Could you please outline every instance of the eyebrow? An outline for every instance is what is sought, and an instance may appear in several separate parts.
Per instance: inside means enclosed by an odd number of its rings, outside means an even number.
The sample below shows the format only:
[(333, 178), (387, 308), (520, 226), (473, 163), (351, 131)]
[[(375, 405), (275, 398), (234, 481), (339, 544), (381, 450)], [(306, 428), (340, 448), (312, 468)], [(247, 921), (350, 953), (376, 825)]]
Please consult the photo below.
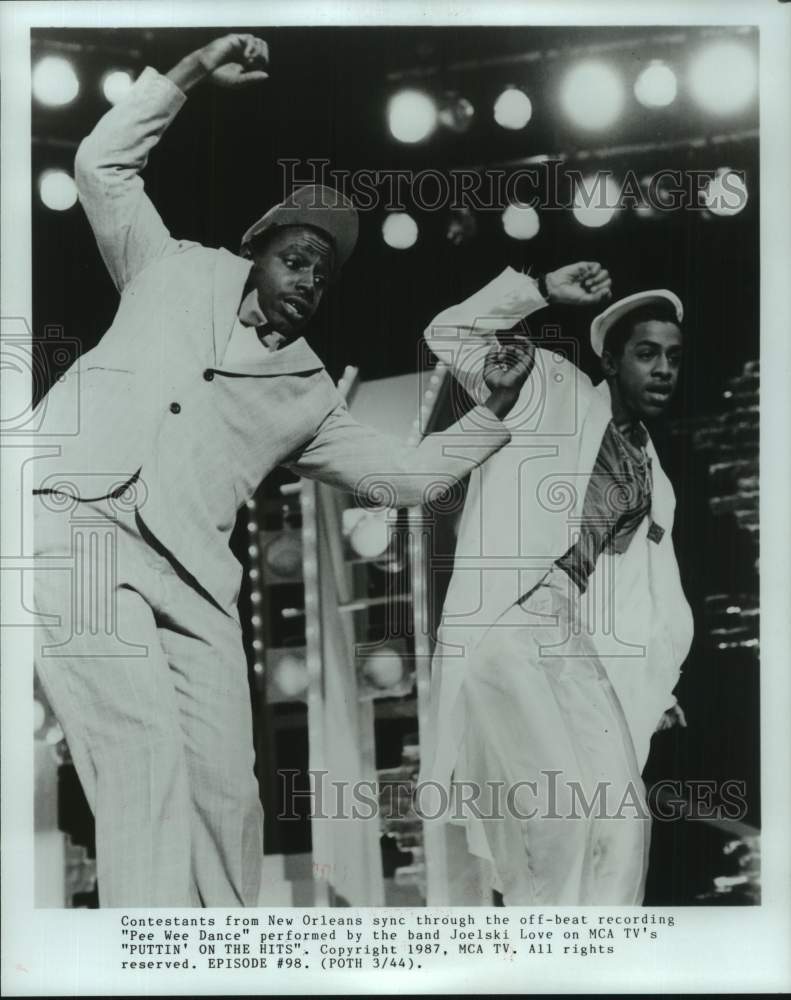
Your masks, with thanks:
[[(659, 342), (648, 339), (641, 339), (634, 344), (635, 349), (647, 346), (655, 348), (661, 348), (662, 346)], [(681, 343), (670, 345), (667, 349), (668, 351), (675, 350), (683, 350), (683, 344)]]

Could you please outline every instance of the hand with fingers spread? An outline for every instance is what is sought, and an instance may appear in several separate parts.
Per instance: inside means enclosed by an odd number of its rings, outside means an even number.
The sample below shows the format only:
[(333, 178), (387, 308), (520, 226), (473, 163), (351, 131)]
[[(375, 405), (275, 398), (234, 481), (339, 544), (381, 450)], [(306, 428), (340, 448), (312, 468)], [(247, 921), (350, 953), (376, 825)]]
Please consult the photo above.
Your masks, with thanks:
[(584, 306), (597, 305), (606, 301), (611, 297), (611, 279), (608, 271), (596, 262), (579, 262), (561, 267), (545, 275), (545, 283), (549, 301), (554, 304)]
[(484, 383), (491, 392), (485, 404), (498, 418), (510, 412), (518, 398), (521, 390), (534, 365), (535, 349), (531, 341), (525, 335), (500, 333), (496, 343), (488, 352), (484, 361), (483, 374)]

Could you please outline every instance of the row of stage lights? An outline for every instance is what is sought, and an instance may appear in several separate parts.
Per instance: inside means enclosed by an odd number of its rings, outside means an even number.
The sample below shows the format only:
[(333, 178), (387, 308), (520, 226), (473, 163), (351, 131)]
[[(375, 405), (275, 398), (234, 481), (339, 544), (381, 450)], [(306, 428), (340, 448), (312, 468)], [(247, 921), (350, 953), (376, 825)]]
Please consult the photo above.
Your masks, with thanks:
[[(689, 89), (704, 109), (722, 115), (742, 110), (754, 96), (758, 82), (752, 50), (738, 41), (726, 39), (709, 43), (694, 55), (687, 68)], [(618, 72), (605, 62), (589, 59), (569, 68), (561, 84), (561, 102), (568, 115), (581, 127), (593, 130), (611, 126), (625, 104), (625, 84)], [(388, 107), (388, 121), (393, 137), (410, 144), (427, 139), (440, 126), (463, 132), (476, 114), (470, 102), (456, 94), (446, 96), (442, 103), (422, 91), (406, 90), (394, 95)], [(32, 77), (33, 96), (41, 103), (55, 108), (71, 103), (80, 94), (80, 82), (71, 61), (59, 55), (46, 55), (35, 64)], [(598, 228), (610, 222), (618, 212), (616, 182), (608, 175), (592, 175), (581, 182), (572, 210), (576, 220), (586, 227)], [(675, 99), (678, 87), (675, 71), (666, 63), (655, 59), (645, 66), (634, 83), (634, 94), (644, 107), (666, 107)], [(742, 177), (723, 166), (703, 193), (701, 206), (714, 215), (735, 215), (744, 208), (748, 196)], [(511, 86), (504, 89), (494, 104), (494, 119), (500, 126), (511, 130), (525, 128), (532, 115), (532, 101), (522, 88)], [(77, 193), (73, 178), (63, 169), (48, 169), (39, 177), (39, 194), (44, 205), (53, 210), (65, 211), (76, 205)], [(510, 238), (529, 240), (539, 233), (541, 221), (534, 207), (511, 203), (502, 214), (503, 229)], [(400, 211), (386, 216), (381, 233), (386, 244), (394, 249), (409, 249), (419, 239), (419, 226), (411, 215)], [(101, 78), (101, 90), (109, 104), (118, 101), (133, 84), (133, 75), (128, 69), (111, 69)], [(649, 216), (658, 214), (649, 206), (635, 208), (638, 215)], [(589, 191), (603, 192), (591, 205)]]
[[(619, 186), (610, 173), (600, 173), (583, 178), (576, 188), (572, 213), (578, 222), (587, 228), (599, 228), (610, 222), (622, 209), (619, 205)], [(747, 204), (748, 194), (743, 176), (728, 167), (720, 167), (701, 194), (700, 207), (715, 216), (733, 216), (742, 211)], [(42, 202), (51, 210), (64, 211), (70, 209), (77, 201), (76, 185), (70, 174), (61, 169), (50, 169), (43, 172), (39, 180), (39, 192)], [(501, 219), (504, 232), (513, 239), (528, 240), (536, 236), (542, 227), (539, 214), (533, 206), (516, 203), (507, 206), (502, 213)], [(393, 249), (409, 249), (417, 243), (419, 236), (418, 222), (407, 212), (391, 212), (385, 217), (382, 226), (383, 241)], [(447, 235), (451, 242), (464, 242), (476, 225), (471, 212), (464, 210), (455, 214)], [(635, 206), (634, 211), (639, 217), (656, 218), (662, 214), (649, 203)], [(645, 178), (644, 187), (650, 185), (650, 178)], [(454, 239), (454, 230), (460, 235)]]
[[(624, 210), (619, 204), (620, 187), (610, 174), (602, 173), (583, 178), (575, 193), (572, 213), (577, 222), (588, 228), (599, 228), (605, 226)], [(711, 215), (725, 217), (739, 214), (747, 204), (748, 194), (743, 175), (727, 167), (720, 167), (700, 195), (700, 208)], [(538, 211), (530, 205), (515, 203), (507, 206), (501, 214), (501, 222), (505, 234), (515, 240), (528, 241), (538, 235), (541, 227), (541, 217)], [(408, 212), (391, 212), (382, 223), (382, 238), (391, 249), (404, 250), (412, 248), (418, 241), (421, 232), (418, 223)], [(453, 213), (447, 232), (448, 240), (457, 244), (467, 241), (475, 233), (476, 223), (473, 215), (467, 208)], [(635, 205), (633, 210), (638, 217), (649, 219), (661, 219), (662, 211), (647, 203)], [(650, 183), (650, 178), (645, 178), (644, 187)]]
[[(81, 86), (77, 73), (71, 61), (64, 57), (56, 55), (48, 55), (40, 59), (33, 68), (31, 84), (33, 96), (40, 104), (51, 107), (63, 107), (73, 102), (80, 94)], [(110, 69), (100, 79), (100, 89), (103, 96), (109, 103), (114, 104), (123, 97), (132, 85), (134, 77), (128, 69)]]
[[(623, 209), (618, 206), (619, 188), (610, 174), (601, 174), (584, 177), (576, 192), (572, 212), (577, 222), (588, 228), (599, 228), (606, 225)], [(701, 196), (701, 208), (716, 216), (733, 216), (743, 211), (749, 197), (743, 176), (727, 167), (720, 167)], [(77, 193), (73, 178), (63, 169), (51, 169), (43, 172), (39, 180), (39, 192), (42, 202), (51, 210), (64, 211), (70, 209), (77, 202)], [(507, 206), (502, 213), (501, 220), (505, 234), (515, 240), (530, 240), (540, 232), (541, 218), (536, 209), (529, 205), (515, 203)], [(387, 215), (382, 224), (382, 236), (386, 245), (397, 250), (411, 249), (418, 241), (420, 230), (416, 219), (407, 212), (392, 212)], [(475, 228), (474, 218), (467, 209), (454, 214), (447, 236), (454, 243), (464, 242), (467, 237), (463, 234)], [(634, 207), (636, 215), (647, 218), (657, 218), (662, 214), (649, 204)], [(454, 237), (454, 231), (460, 234), (458, 239)]]
[[(690, 92), (704, 110), (717, 115), (733, 114), (743, 109), (755, 95), (757, 87), (757, 69), (753, 52), (745, 45), (735, 40), (720, 40), (708, 44), (695, 54), (688, 67), (687, 80)], [(625, 104), (626, 85), (618, 70), (602, 60), (589, 59), (570, 67), (561, 84), (561, 103), (568, 116), (580, 127), (593, 130), (610, 127), (622, 112)], [(454, 100), (439, 102), (423, 90), (407, 89), (393, 95), (388, 106), (388, 123), (394, 138), (406, 143), (419, 142), (429, 137), (440, 124), (463, 131), (476, 113), (470, 102), (453, 94)], [(80, 82), (73, 64), (64, 56), (48, 55), (37, 61), (32, 74), (32, 94), (39, 103), (52, 107), (62, 107), (74, 101), (80, 93)], [(643, 68), (633, 85), (634, 96), (644, 108), (668, 107), (677, 97), (678, 82), (675, 70), (665, 60), (653, 59)], [(503, 128), (517, 130), (524, 128), (532, 118), (532, 101), (523, 88), (509, 84), (493, 103), (493, 118)], [(99, 85), (106, 100), (114, 105), (133, 84), (133, 75), (128, 69), (110, 69), (103, 76)]]
[[(687, 68), (686, 81), (690, 94), (706, 112), (720, 116), (734, 114), (744, 109), (755, 96), (757, 89), (757, 69), (753, 53), (745, 44), (728, 39), (709, 43), (693, 56)], [(624, 110), (626, 103), (626, 82), (618, 69), (601, 59), (587, 59), (573, 66), (567, 71), (560, 85), (560, 103), (569, 119), (579, 128), (594, 131), (611, 127)], [(395, 93), (388, 103), (387, 119), (391, 134), (398, 141), (409, 144), (425, 141), (440, 127), (463, 133), (471, 126), (476, 112), (470, 101), (452, 91), (438, 98), (423, 90), (408, 88)], [(663, 60), (655, 59), (644, 66), (633, 85), (633, 92), (639, 104), (648, 109), (666, 108), (675, 101), (678, 91), (678, 77), (673, 67)], [(494, 121), (506, 130), (524, 129), (533, 117), (533, 103), (525, 88), (512, 84), (502, 90), (492, 108)]]

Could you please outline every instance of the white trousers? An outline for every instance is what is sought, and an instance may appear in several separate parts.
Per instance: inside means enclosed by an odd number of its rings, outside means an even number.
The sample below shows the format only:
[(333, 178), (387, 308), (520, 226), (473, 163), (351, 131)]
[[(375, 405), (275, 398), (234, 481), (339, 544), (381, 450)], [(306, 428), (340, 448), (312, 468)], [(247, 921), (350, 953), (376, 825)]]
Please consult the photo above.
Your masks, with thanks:
[(468, 723), (454, 775), (456, 790), (470, 800), (482, 789), (479, 809), (468, 808), (467, 833), (470, 850), (493, 863), (493, 887), (502, 892), (507, 905), (640, 905), (643, 897), (650, 833), (650, 819), (632, 740), (616, 695), (579, 614), (579, 591), (563, 572), (555, 568), (521, 605), (514, 606), (482, 639), (466, 672), (464, 687)]
[(263, 816), (254, 768), (250, 695), (239, 623), (219, 608), (148, 533), (138, 512), (119, 501), (75, 502), (58, 494), (35, 496), (35, 600), (40, 623), (36, 638), (36, 670), (64, 732), (96, 824), (97, 869), (100, 906), (117, 907), (257, 905), (262, 861)]

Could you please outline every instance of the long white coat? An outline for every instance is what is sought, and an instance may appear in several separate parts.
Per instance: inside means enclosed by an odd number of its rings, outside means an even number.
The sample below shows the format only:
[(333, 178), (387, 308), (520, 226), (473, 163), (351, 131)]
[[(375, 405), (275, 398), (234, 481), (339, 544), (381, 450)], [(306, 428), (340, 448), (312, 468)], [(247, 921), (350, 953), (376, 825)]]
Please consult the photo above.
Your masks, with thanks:
[[(483, 634), (532, 588), (570, 546), (580, 525), (586, 489), (612, 411), (607, 383), (594, 387), (590, 379), (558, 350), (536, 348), (534, 369), (521, 393), (519, 402), (506, 420), (512, 442), (473, 474), (459, 528), (454, 566), (432, 665), (432, 724), (425, 736), (421, 780), (436, 782), (447, 790), (465, 731), (465, 699), (461, 697), (466, 669)], [(649, 519), (645, 518), (625, 555), (600, 557), (588, 589), (589, 599), (597, 604), (595, 644), (625, 713), (640, 769), (645, 765), (651, 735), (663, 711), (674, 702), (672, 693), (692, 640), (692, 616), (681, 586), (671, 535), (675, 508), (674, 492), (649, 441), (653, 472), (651, 520), (665, 531), (658, 543), (648, 539)], [(544, 304), (533, 280), (509, 268), (469, 299), (440, 313), (424, 333), (427, 342), (478, 401), (486, 396), (481, 377), (482, 361), (498, 329), (508, 329)]]

